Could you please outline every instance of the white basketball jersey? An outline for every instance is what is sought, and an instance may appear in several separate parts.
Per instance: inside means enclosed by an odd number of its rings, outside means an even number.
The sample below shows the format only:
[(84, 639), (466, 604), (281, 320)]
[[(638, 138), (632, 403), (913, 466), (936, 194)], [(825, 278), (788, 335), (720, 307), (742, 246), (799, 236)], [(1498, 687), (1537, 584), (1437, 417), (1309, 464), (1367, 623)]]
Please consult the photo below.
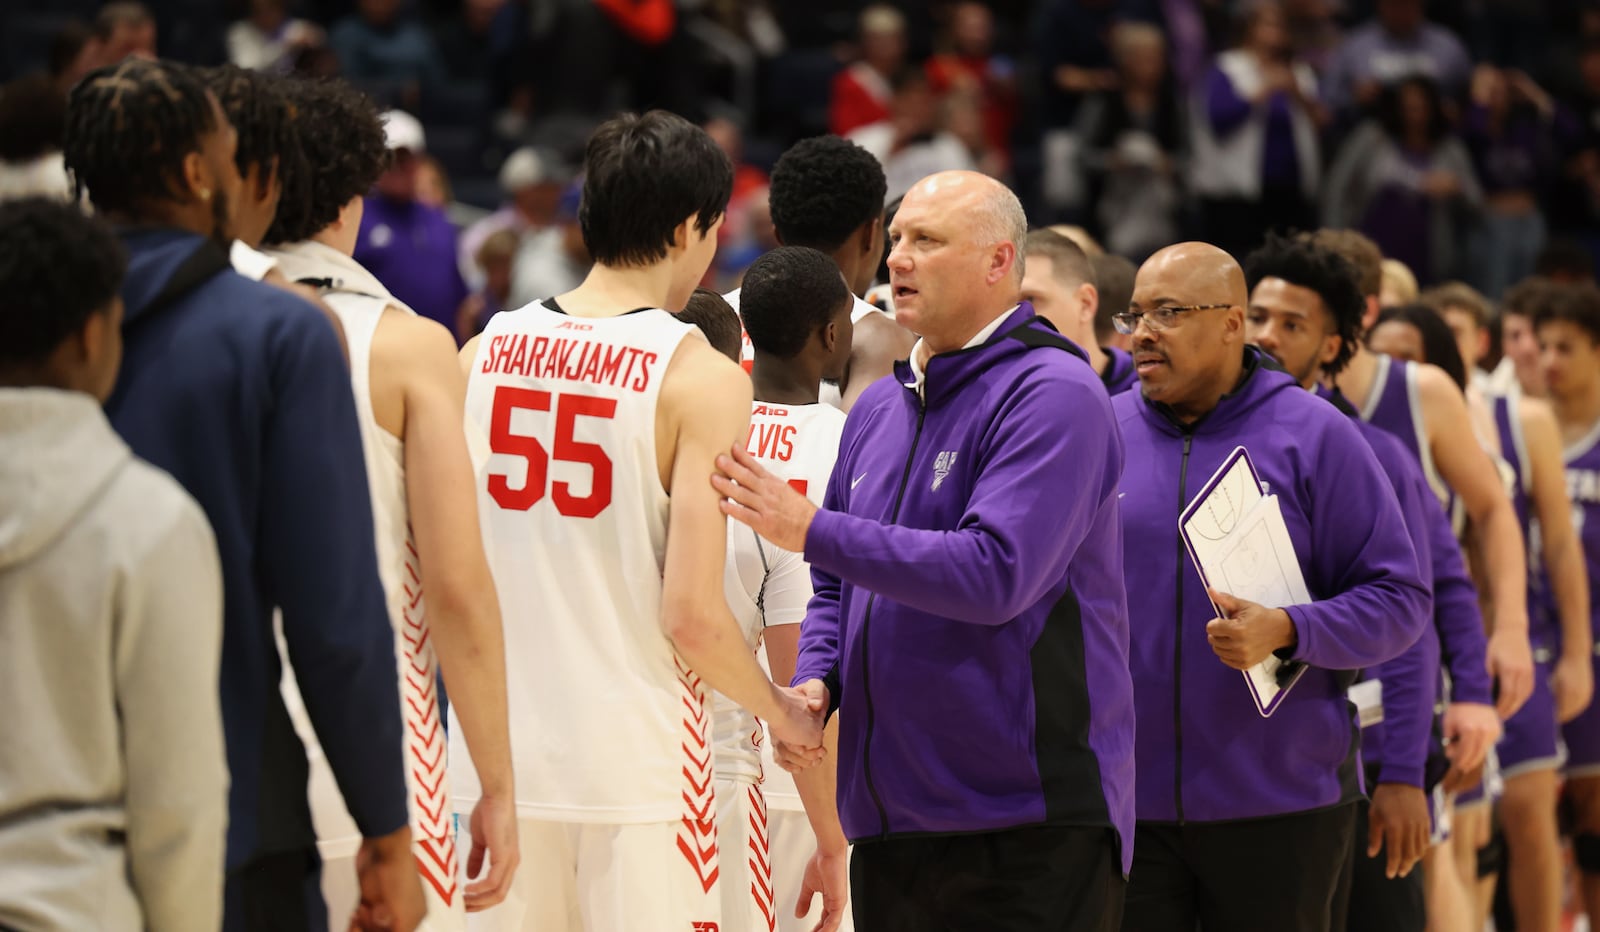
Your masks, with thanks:
[[(494, 316), (483, 332), (468, 380), (467, 418), (487, 431), (491, 453), (478, 477), (480, 512), (504, 620), (510, 722), (519, 812), (535, 819), (616, 824), (711, 819), (713, 809), (706, 688), (677, 655), (660, 625), (669, 503), (659, 475), (656, 436), (659, 396), (668, 364), (686, 335), (699, 332), (661, 309), (645, 309), (611, 318), (570, 317), (545, 301)], [(476, 775), (463, 769), (456, 788), (465, 800), (480, 795)]]
[[(800, 623), (812, 593), (809, 568), (801, 555), (781, 549), (738, 522), (730, 521), (725, 594), (750, 648), (756, 650), (766, 627)], [(758, 402), (753, 405), (747, 449), (763, 466), (820, 506), (836, 459), (846, 416), (836, 408), (823, 404), (792, 406)], [(733, 702), (714, 692), (714, 736), (717, 776), (751, 783), (762, 781), (770, 805), (775, 798), (792, 800), (795, 807), (799, 805), (792, 778), (774, 765), (763, 769), (764, 729), (755, 717)]]
[[(741, 324), (741, 364), (747, 373), (751, 370), (754, 358), (754, 349), (748, 334), (743, 327), (740, 301), (742, 289), (735, 289), (722, 296), (740, 318)], [(820, 387), (819, 399), (823, 404), (842, 409), (842, 394), (839, 384), (824, 381)], [(872, 314), (886, 314), (883, 310), (852, 295), (853, 302), (851, 316), (852, 324), (857, 324), (866, 317)]]
[[(368, 479), (379, 573), (394, 631), (405, 745), (405, 763), (414, 857), (427, 895), (444, 909), (430, 905), (430, 919), (454, 916), (451, 928), (464, 924), (447, 779), (447, 740), (438, 702), (438, 661), (426, 617), (420, 562), (409, 518), (403, 442), (376, 422), (371, 391), (370, 355), (375, 332), (387, 307), (406, 314), (415, 313), (392, 296), (370, 273), (351, 258), (323, 244), (309, 242), (283, 247), (272, 255), (290, 279), (320, 279), (322, 300), (338, 317), (348, 346), (351, 380)], [(359, 833), (341, 804), (313, 812), (320, 838), (359, 838)]]

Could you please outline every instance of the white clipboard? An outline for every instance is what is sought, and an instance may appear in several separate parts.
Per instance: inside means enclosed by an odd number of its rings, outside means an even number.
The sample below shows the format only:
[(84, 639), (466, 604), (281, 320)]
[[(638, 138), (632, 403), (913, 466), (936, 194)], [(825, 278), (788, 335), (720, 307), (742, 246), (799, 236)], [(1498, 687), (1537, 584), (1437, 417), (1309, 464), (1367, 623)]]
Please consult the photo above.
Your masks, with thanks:
[[(1179, 531), (1197, 572), (1206, 586), (1267, 607), (1281, 608), (1311, 601), (1276, 497), (1266, 493), (1243, 445), (1234, 449), (1179, 516)], [(1271, 657), (1242, 673), (1261, 716), (1270, 717), (1307, 669), (1304, 663)], [(1212, 603), (1218, 618), (1225, 614)]]

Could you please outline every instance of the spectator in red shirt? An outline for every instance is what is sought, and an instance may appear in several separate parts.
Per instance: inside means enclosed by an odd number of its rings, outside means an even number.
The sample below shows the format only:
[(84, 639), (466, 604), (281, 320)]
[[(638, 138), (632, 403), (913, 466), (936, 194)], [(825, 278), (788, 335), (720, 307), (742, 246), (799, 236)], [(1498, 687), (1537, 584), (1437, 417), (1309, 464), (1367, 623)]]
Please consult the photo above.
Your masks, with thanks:
[(859, 23), (862, 58), (837, 74), (833, 80), (829, 111), (829, 127), (833, 134), (844, 136), (857, 129), (888, 119), (893, 96), (892, 79), (904, 65), (906, 53), (906, 27), (903, 15), (892, 7), (876, 4), (862, 11)]
[(1010, 146), (1010, 133), (1016, 117), (1017, 99), (1014, 66), (1008, 58), (993, 54), (993, 15), (986, 4), (969, 0), (954, 6), (950, 19), (948, 51), (935, 55), (927, 62), (926, 69), (932, 90), (942, 99), (953, 92), (974, 95), (978, 100), (989, 145), (994, 151), (1008, 157)]

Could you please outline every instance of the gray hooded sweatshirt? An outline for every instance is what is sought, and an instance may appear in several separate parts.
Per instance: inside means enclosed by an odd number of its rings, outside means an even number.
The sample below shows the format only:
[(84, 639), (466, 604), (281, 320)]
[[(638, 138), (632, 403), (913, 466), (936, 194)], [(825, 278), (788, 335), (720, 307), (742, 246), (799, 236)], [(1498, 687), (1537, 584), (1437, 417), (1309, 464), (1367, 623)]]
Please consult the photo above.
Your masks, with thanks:
[(212, 532), (200, 508), (170, 476), (134, 458), (87, 394), (46, 389), (0, 389), (0, 926), (24, 930), (206, 930), (220, 927), (227, 784), (218, 690), (222, 604), (220, 573)]

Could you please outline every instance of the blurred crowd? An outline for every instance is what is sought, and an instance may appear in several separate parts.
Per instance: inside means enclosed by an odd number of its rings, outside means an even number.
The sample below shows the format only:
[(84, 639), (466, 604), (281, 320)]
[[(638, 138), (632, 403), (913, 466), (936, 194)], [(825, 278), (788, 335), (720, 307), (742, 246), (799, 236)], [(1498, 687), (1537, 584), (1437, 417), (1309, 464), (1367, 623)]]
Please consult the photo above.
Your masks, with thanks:
[(58, 155), (63, 91), (90, 68), (134, 54), (349, 79), (395, 113), (389, 123), (395, 165), (376, 189), (357, 255), (410, 304), (468, 337), (488, 312), (572, 287), (589, 265), (576, 226), (576, 170), (590, 129), (619, 109), (668, 108), (704, 125), (736, 162), (736, 187), (708, 286), (731, 288), (751, 261), (775, 245), (766, 200), (766, 172), (788, 144), (827, 131), (851, 138), (883, 161), (891, 203), (917, 180), (936, 171), (971, 167), (1006, 181), (1022, 198), (1032, 222), (1077, 224), (1112, 253), (1137, 261), (1182, 238), (1204, 238), (1242, 256), (1271, 228), (1347, 227), (1364, 231), (1423, 286), (1461, 278), (1494, 299), (1531, 272), (1546, 245), (1591, 255), (1600, 249), (1600, 3), (1593, 0), (1019, 0), (910, 2), (723, 0), (120, 0), (8, 0), (0, 27), (0, 195), (66, 185)]

